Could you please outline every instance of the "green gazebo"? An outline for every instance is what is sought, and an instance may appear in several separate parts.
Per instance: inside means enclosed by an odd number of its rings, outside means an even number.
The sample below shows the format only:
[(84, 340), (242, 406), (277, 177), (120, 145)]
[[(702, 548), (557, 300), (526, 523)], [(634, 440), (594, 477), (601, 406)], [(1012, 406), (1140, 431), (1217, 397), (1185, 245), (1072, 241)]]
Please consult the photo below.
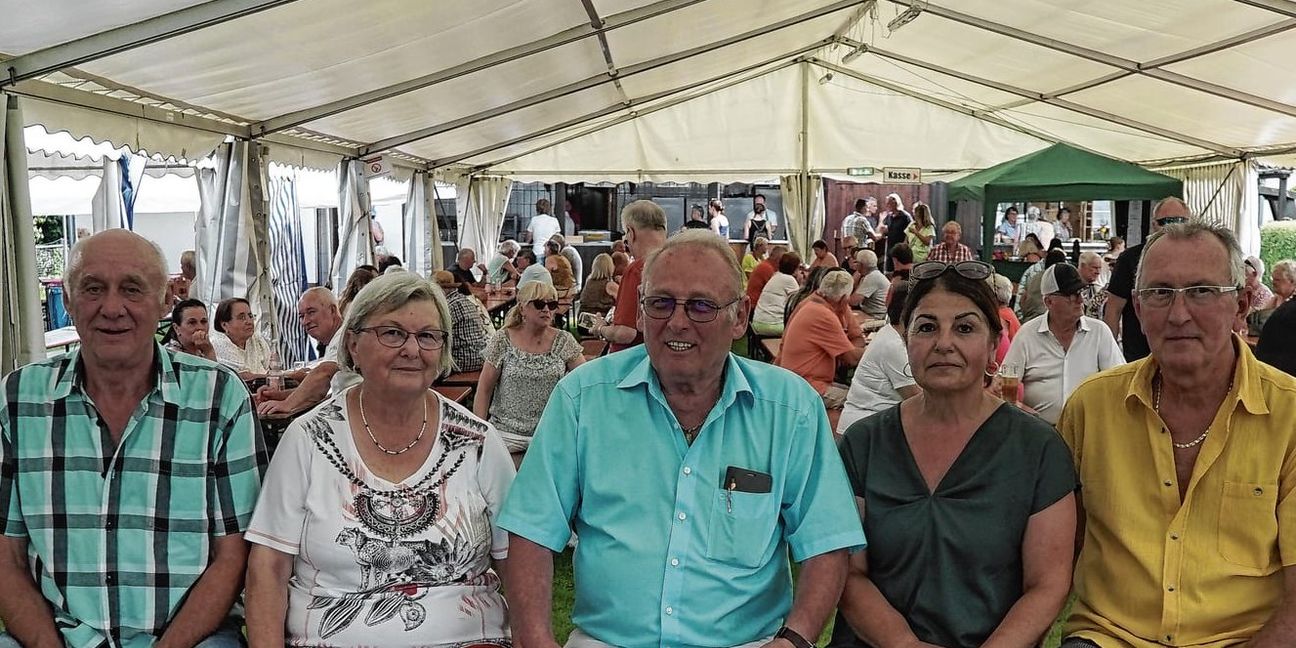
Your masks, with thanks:
[(948, 185), (949, 202), (980, 201), (983, 207), (981, 258), (991, 259), (998, 203), (1018, 201), (1146, 200), (1157, 200), (1171, 196), (1182, 197), (1182, 180), (1147, 170), (1135, 164), (1096, 154), (1064, 144), (1058, 143), (1044, 149), (972, 174)]

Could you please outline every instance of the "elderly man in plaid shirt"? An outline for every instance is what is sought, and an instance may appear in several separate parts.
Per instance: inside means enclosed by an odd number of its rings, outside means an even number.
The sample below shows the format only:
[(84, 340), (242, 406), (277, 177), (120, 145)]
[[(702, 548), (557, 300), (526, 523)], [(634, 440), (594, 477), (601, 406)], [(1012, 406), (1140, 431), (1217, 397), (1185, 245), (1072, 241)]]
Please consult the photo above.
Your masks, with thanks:
[(928, 250), (927, 261), (938, 261), (952, 264), (963, 261), (974, 260), (974, 256), (967, 246), (959, 242), (961, 238), (961, 225), (956, 221), (949, 221), (942, 227), (942, 242)]
[(67, 304), (81, 338), (80, 350), (23, 367), (3, 378), (0, 417), (0, 615), (8, 635), (0, 633), (0, 647), (176, 647), (229, 648), (240, 645), (239, 621), (226, 618), (242, 588), (247, 550), (242, 535), (249, 522), (267, 457), (247, 391), (234, 373), (200, 357), (167, 351), (153, 339), (166, 288), (165, 260), (157, 246), (127, 230), (111, 230), (82, 240), (72, 251), (66, 275)]

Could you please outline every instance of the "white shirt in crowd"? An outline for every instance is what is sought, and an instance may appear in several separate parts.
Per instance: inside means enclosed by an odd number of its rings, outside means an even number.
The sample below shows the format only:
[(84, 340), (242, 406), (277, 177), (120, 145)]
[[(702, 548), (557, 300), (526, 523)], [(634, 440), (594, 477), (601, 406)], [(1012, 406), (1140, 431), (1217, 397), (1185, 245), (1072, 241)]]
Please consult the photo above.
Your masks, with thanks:
[(872, 319), (886, 319), (886, 298), (890, 289), (890, 282), (883, 273), (875, 269), (861, 279), (855, 293), (863, 298), (859, 307), (862, 311)]
[(769, 280), (763, 289), (754, 310), (753, 318), (754, 322), (765, 324), (783, 324), (784, 311), (788, 298), (801, 288), (793, 276), (777, 271)]
[(253, 334), (245, 344), (245, 348), (240, 348), (223, 332), (212, 330), (209, 336), (209, 340), (212, 345), (218, 362), (238, 372), (248, 372), (256, 374), (264, 374), (268, 372), (270, 354), (271, 350), (268, 343), (258, 334)]
[(1079, 384), (1091, 375), (1124, 364), (1124, 356), (1112, 333), (1105, 323), (1098, 319), (1082, 316), (1069, 348), (1065, 351), (1049, 329), (1047, 313), (1023, 323), (1003, 362), (1011, 366), (1022, 367), (1024, 391), (1023, 404), (1035, 410), (1040, 417), (1052, 424), (1056, 424), (1066, 400)]
[(527, 231), (531, 233), (533, 250), (539, 259), (544, 253), (544, 245), (553, 235), (561, 232), (561, 226), (559, 222), (554, 216), (546, 214), (538, 214), (531, 218)]
[(898, 390), (916, 384), (908, 365), (907, 353), (903, 339), (893, 326), (887, 325), (880, 328), (870, 341), (857, 367), (845, 401), (836, 432), (842, 435), (850, 425), (859, 420), (887, 409), (903, 400)]
[(357, 384), (361, 381), (361, 376), (353, 371), (342, 367), (338, 360), (338, 352), (342, 342), (344, 330), (340, 327), (327, 346), (321, 362), (331, 362), (338, 365), (338, 369), (331, 380), (329, 395), (335, 395), (339, 394), (348, 387)]

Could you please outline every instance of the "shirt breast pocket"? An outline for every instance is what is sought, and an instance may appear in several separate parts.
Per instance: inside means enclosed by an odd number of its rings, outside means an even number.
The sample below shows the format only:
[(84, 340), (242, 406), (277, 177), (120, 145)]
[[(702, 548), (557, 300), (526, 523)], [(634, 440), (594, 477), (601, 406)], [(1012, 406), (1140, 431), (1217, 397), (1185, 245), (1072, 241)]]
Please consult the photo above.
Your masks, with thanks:
[(1277, 567), (1276, 553), (1278, 532), (1277, 509), (1277, 483), (1225, 481), (1220, 507), (1220, 521), (1218, 529), (1218, 550), (1222, 558), (1232, 564), (1257, 570), (1274, 571)]
[(714, 498), (707, 547), (707, 559), (749, 568), (759, 567), (767, 561), (774, 543), (774, 534), (778, 519), (777, 503), (772, 493), (751, 493), (718, 489)]

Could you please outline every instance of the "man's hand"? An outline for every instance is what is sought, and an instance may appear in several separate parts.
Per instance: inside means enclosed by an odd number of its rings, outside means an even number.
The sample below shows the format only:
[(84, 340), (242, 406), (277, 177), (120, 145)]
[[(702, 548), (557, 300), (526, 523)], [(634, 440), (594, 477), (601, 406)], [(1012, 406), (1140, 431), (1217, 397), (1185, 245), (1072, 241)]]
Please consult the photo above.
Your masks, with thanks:
[(271, 415), (287, 415), (295, 413), (296, 408), (289, 404), (286, 400), (267, 400), (257, 405), (257, 411), (258, 415), (266, 416)]

